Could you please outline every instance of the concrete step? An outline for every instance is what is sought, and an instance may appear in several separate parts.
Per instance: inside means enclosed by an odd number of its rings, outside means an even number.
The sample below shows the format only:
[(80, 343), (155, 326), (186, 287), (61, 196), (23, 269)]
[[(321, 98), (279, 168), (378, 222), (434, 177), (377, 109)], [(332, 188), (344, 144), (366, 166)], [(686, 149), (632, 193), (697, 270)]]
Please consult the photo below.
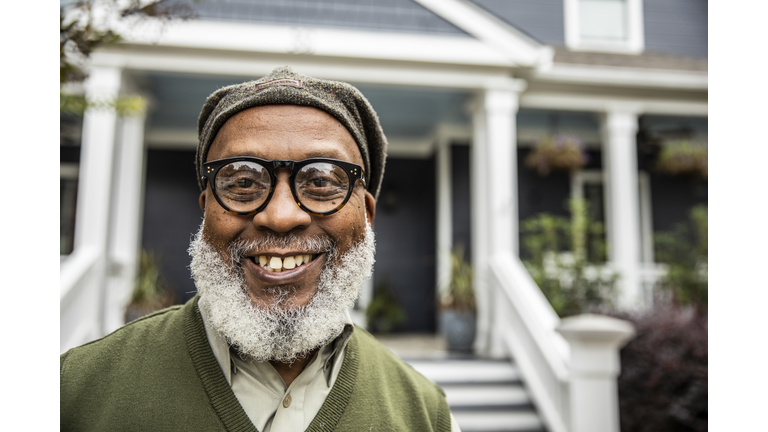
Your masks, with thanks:
[(520, 374), (516, 367), (507, 361), (480, 359), (454, 359), (448, 358), (442, 359), (435, 358), (431, 359), (403, 359), (418, 371), (431, 380), (441, 385), (460, 383), (466, 384), (477, 383), (513, 383), (520, 382)]
[(546, 432), (523, 384), (517, 367), (508, 360), (487, 359), (470, 356), (461, 357), (435, 356), (419, 358), (403, 358), (411, 366), (444, 389), (447, 401), (456, 420), (463, 432)]
[(455, 411), (453, 414), (458, 424), (463, 432), (544, 432), (545, 430), (537, 414), (533, 411), (523, 412), (473, 411), (469, 412)]

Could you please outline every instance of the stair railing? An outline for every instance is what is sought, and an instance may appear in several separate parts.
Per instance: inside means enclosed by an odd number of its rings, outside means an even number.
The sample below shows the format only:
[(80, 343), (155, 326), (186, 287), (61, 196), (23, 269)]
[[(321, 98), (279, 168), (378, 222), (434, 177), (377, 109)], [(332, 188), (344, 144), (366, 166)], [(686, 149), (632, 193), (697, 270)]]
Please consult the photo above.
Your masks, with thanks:
[(491, 290), (492, 312), (491, 353), (497, 356), (509, 356), (515, 361), (541, 417), (542, 421), (550, 432), (619, 432), (619, 413), (617, 379), (620, 372), (619, 350), (634, 334), (633, 326), (628, 322), (601, 315), (583, 314), (561, 320), (517, 256), (500, 252), (490, 260), (488, 281)]
[(493, 310), (492, 350), (502, 350), (501, 355), (510, 354), (519, 368), (544, 424), (550, 432), (569, 432), (569, 386), (568, 364), (570, 357), (570, 349), (567, 341), (555, 331), (561, 321), (518, 257), (511, 254), (497, 254), (490, 261), (490, 271), (489, 284), (492, 292)]

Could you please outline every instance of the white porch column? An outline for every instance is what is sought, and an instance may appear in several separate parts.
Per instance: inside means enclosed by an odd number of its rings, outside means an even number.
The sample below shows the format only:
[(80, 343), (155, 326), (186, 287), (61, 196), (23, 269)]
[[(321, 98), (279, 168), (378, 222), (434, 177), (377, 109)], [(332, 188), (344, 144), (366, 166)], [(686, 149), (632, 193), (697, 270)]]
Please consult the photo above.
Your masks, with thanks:
[(437, 185), (436, 204), (437, 212), (436, 216), (437, 258), (437, 282), (438, 290), (437, 295), (438, 301), (442, 299), (442, 294), (450, 282), (451, 264), (451, 255), (453, 243), (452, 198), (451, 153), (450, 141), (446, 137), (441, 137), (437, 144)]
[[(62, 289), (62, 298), (60, 308), (60, 338), (62, 351), (103, 335), (103, 305), (106, 277), (113, 162), (117, 116), (112, 109), (88, 109), (84, 115), (82, 133), (74, 246), (72, 255), (62, 265), (62, 268), (74, 266), (82, 269), (71, 273), (69, 268)], [(121, 85), (121, 69), (112, 67), (97, 67), (90, 70), (89, 77), (84, 84), (86, 97), (90, 100), (111, 100), (117, 96)]]
[(118, 145), (116, 149), (115, 180), (112, 197), (112, 215), (109, 248), (110, 268), (109, 281), (105, 295), (104, 332), (108, 333), (123, 325), (125, 308), (129, 301), (138, 270), (142, 216), (142, 194), (144, 183), (144, 159), (145, 154), (144, 139), (145, 114), (143, 112), (123, 118), (118, 132)]
[(502, 89), (487, 89), (479, 96), (473, 119), (474, 136), (471, 155), (473, 266), (475, 273), (474, 278), (478, 311), (477, 333), (475, 350), (497, 356), (503, 355), (500, 342), (494, 333), (493, 320), (493, 294), (488, 283), (488, 263), (491, 256), (498, 253), (518, 253), (517, 169), (516, 152), (516, 115), (518, 107), (518, 95), (525, 87), (525, 81), (510, 80), (509, 87)]
[(563, 319), (557, 330), (569, 343), (571, 348), (569, 396), (570, 404), (570, 422), (568, 430), (572, 432), (620, 432), (617, 378), (620, 372), (619, 349), (634, 336), (634, 328), (629, 322), (605, 316), (585, 314)]
[(640, 277), (641, 248), (640, 233), (638, 170), (636, 152), (636, 134), (638, 126), (638, 114), (630, 108), (610, 108), (603, 118), (603, 136), (604, 192), (609, 224), (607, 228), (607, 233), (609, 261), (621, 275), (619, 306), (626, 309), (641, 306), (643, 302)]

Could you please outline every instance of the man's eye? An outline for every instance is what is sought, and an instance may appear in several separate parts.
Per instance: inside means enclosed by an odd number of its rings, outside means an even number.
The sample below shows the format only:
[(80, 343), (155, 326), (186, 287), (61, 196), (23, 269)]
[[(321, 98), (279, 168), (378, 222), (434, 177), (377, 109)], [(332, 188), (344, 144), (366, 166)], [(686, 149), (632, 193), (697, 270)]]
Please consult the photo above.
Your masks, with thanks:
[(326, 187), (330, 186), (330, 180), (326, 178), (318, 178), (312, 180), (312, 185), (315, 187)]
[(241, 179), (236, 180), (236, 186), (243, 188), (250, 188), (255, 183), (252, 179), (243, 178)]

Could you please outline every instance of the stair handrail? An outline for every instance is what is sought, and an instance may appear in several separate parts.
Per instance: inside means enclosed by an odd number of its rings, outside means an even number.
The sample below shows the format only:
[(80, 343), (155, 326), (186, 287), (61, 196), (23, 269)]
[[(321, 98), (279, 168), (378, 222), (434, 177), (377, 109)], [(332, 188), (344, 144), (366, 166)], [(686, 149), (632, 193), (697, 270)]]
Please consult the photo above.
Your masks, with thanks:
[(503, 341), (504, 349), (514, 359), (524, 379), (544, 423), (551, 432), (568, 432), (570, 419), (569, 406), (569, 374), (570, 348), (568, 342), (556, 330), (560, 323), (560, 319), (518, 257), (510, 253), (498, 253), (492, 256), (489, 263), (491, 278), (489, 278), (494, 300), (494, 327), (498, 332), (499, 341)]

